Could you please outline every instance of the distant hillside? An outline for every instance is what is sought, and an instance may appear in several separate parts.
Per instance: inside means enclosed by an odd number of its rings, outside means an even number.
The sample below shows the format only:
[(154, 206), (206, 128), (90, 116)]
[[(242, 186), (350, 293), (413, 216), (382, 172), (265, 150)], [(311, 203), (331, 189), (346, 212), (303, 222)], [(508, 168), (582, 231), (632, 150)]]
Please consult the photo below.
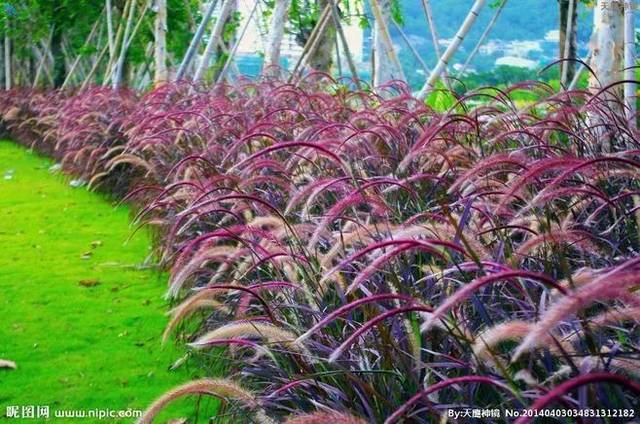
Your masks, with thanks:
[[(557, 58), (558, 44), (557, 38), (558, 8), (556, 0), (509, 0), (490, 36), (472, 63), (473, 70), (488, 71), (500, 64), (516, 64), (536, 68), (549, 63)], [(436, 58), (421, 0), (399, 0), (404, 21), (403, 29), (430, 68), (435, 66)], [(446, 49), (447, 40), (454, 36), (467, 14), (473, 2), (469, 0), (432, 0), (431, 2), (441, 43), (441, 50)], [(491, 7), (485, 7), (453, 61), (451, 65), (464, 63), (491, 19), (496, 10)], [(395, 28), (391, 28), (393, 38), (410, 80), (417, 81), (423, 78), (420, 66)], [(588, 50), (587, 45), (591, 33), (592, 9), (581, 6), (579, 10), (579, 35), (580, 55), (585, 55)]]

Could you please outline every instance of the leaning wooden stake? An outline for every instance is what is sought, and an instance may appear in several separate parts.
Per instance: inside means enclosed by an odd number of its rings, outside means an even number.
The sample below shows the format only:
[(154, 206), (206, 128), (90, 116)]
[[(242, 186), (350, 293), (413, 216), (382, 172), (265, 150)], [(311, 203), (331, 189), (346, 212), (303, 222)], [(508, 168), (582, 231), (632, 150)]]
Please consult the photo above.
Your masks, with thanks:
[(399, 24), (393, 20), (392, 21), (398, 32), (401, 36), (407, 46), (423, 69), (425, 74), (429, 74), (430, 70), (422, 58), (420, 54), (415, 48)]
[[(625, 48), (624, 52), (625, 72), (624, 79), (628, 81), (635, 81), (635, 65), (636, 61), (635, 48), (635, 13), (634, 15), (635, 4), (635, 0), (625, 0), (624, 21), (624, 38)], [(633, 128), (637, 128), (636, 111), (636, 83), (625, 83), (624, 92), (625, 103), (627, 107), (627, 115), (629, 123)]]
[(214, 52), (214, 49), (222, 36), (225, 24), (234, 7), (235, 0), (223, 0), (219, 16), (216, 21), (209, 40), (207, 44), (199, 65), (193, 78), (194, 82), (198, 82), (202, 78), (204, 73), (208, 67)]
[(120, 87), (125, 58), (127, 50), (127, 41), (129, 37), (133, 23), (133, 19), (135, 12), (136, 1), (132, 0), (131, 3), (124, 32), (123, 40), (119, 55), (117, 60), (115, 64), (115, 71), (113, 72), (112, 87), (113, 89), (117, 89)]
[(179, 80), (183, 78), (197, 51), (201, 40), (207, 25), (211, 18), (211, 16), (217, 4), (218, 0), (211, 0), (202, 20), (199, 25), (192, 39), (185, 55), (180, 65), (176, 75), (176, 80)]
[(329, 19), (330, 9), (330, 4), (327, 4), (323, 10), (306, 43), (293, 69), (288, 81), (290, 83), (296, 78), (300, 67), (306, 56), (314, 51), (318, 43), (321, 39)]
[(486, 39), (489, 35), (496, 23), (508, 0), (502, 0), (502, 2), (499, 6), (491, 20), (472, 51), (469, 55), (467, 59), (460, 70), (457, 75), (462, 76), (476, 55)]
[[(68, 72), (66, 77), (62, 85), (61, 84), (61, 89), (64, 89), (66, 87), (75, 71), (82, 57), (82, 52), (76, 56), (76, 57)], [(93, 26), (90, 33), (85, 41), (83, 45), (83, 49), (87, 47), (91, 42), (95, 35), (102, 17), (102, 14), (96, 21)]]
[(114, 54), (109, 56), (109, 60), (105, 69), (105, 73), (102, 85), (106, 86), (110, 83), (112, 74), (115, 68), (115, 62), (117, 59), (115, 52), (117, 51), (120, 45), (123, 35), (125, 24), (125, 18), (129, 13), (129, 8), (132, 7), (133, 0), (126, 0), (122, 12), (122, 18), (119, 23), (114, 42)]
[(85, 77), (83, 82), (81, 86), (81, 90), (82, 90), (90, 83), (102, 60), (108, 50), (109, 47), (108, 42), (103, 48), (102, 50), (96, 59), (92, 67), (89, 72)]
[(121, 60), (119, 60), (119, 65), (117, 69), (119, 73), (119, 77), (117, 79), (117, 87), (116, 84), (116, 79), (117, 75), (114, 75), (114, 88), (118, 88), (122, 80), (122, 75), (124, 63), (124, 56), (128, 50), (139, 29), (141, 25), (144, 20), (145, 15), (149, 7), (149, 3), (146, 3), (145, 7), (141, 11), (139, 18), (129, 36), (124, 38), (122, 47), (124, 52), (123, 54), (121, 50)]
[(451, 59), (458, 49), (473, 25), (480, 11), (485, 4), (487, 0), (476, 0), (460, 28), (455, 36), (453, 41), (448, 47), (417, 96), (418, 100), (424, 100), (430, 91), (434, 88), (435, 84), (445, 69), (450, 59)]
[[(440, 42), (437, 29), (431, 8), (430, 0), (422, 0), (423, 10), (425, 14), (431, 36), (435, 54), (437, 62), (441, 59), (442, 56), (440, 48)], [(448, 78), (448, 69), (447, 68), (442, 72), (444, 83), (450, 90), (450, 84)]]
[(567, 88), (567, 90), (572, 90), (576, 88), (580, 78), (582, 74), (586, 68), (585, 64), (589, 62), (591, 58), (591, 52), (589, 52), (589, 54), (581, 61), (584, 63), (580, 63), (580, 65), (577, 70), (573, 78), (573, 79)]
[(331, 12), (334, 23), (339, 36), (348, 65), (350, 71), (354, 80), (359, 88), (361, 88), (361, 84), (352, 54), (349, 47), (343, 28), (341, 24), (338, 12), (337, 7), (334, 0), (329, 0), (329, 4), (331, 8)]
[[(377, 0), (370, 0), (371, 6), (375, 20), (375, 26), (376, 38), (381, 37), (375, 44), (384, 47), (376, 49), (376, 64), (377, 72), (374, 73), (375, 77), (374, 86), (377, 86), (387, 82), (392, 79), (405, 81), (405, 77), (400, 63), (394, 48), (386, 22), (385, 15), (382, 8)], [(380, 50), (384, 50), (387, 57), (382, 57)], [(389, 8), (391, 4), (385, 3), (385, 10)], [(387, 2), (390, 0), (383, 0)]]
[(238, 48), (242, 40), (243, 39), (250, 24), (253, 19), (259, 3), (255, 2), (253, 7), (232, 49), (229, 53), (223, 67), (218, 76), (216, 80), (216, 83), (223, 81), (226, 75), (228, 68), (233, 61)]

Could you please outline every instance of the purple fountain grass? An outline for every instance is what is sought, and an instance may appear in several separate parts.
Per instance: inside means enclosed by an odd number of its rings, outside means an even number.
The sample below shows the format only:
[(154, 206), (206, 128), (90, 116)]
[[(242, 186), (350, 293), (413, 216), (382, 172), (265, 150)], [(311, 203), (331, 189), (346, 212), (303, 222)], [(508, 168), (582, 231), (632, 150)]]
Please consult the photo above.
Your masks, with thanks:
[[(171, 320), (164, 335), (175, 334), (177, 343), (192, 344), (188, 361), (210, 364), (212, 347), (223, 351), (216, 359), (236, 386), (252, 396), (249, 406), (233, 387), (209, 381), (186, 387), (184, 394), (229, 390), (230, 408), (266, 421), (316, 422), (329, 416), (364, 422), (391, 420), (434, 421), (449, 405), (520, 409), (544, 399), (572, 406), (566, 395), (579, 386), (562, 386), (586, 370), (611, 370), (622, 373), (638, 365), (637, 274), (640, 239), (637, 232), (639, 143), (627, 120), (618, 118), (603, 94), (584, 91), (555, 92), (549, 84), (527, 82), (503, 89), (483, 88), (466, 94), (450, 93), (456, 104), (442, 114), (413, 98), (405, 85), (392, 83), (378, 93), (313, 72), (290, 84), (268, 76), (209, 87), (184, 81), (164, 85), (146, 93), (93, 87), (81, 92), (43, 92), (23, 88), (0, 93), (0, 122), (17, 140), (55, 158), (70, 175), (135, 206), (135, 228), (152, 223), (160, 267), (170, 271)], [(614, 408), (638, 405), (631, 386), (622, 383), (616, 393), (598, 393)], [(501, 341), (522, 339), (509, 363), (501, 360), (512, 352)], [(523, 91), (533, 100), (522, 107), (512, 97)], [(610, 140), (610, 151), (603, 155), (601, 134)], [(491, 367), (474, 355), (484, 357), (496, 354)], [(586, 397), (580, 407), (598, 407)]]

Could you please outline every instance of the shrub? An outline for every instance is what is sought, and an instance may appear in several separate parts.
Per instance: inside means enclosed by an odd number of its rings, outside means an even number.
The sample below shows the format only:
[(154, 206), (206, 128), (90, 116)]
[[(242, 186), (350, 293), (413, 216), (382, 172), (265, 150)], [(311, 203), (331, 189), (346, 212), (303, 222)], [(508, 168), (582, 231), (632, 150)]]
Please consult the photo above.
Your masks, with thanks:
[[(414, 99), (402, 84), (391, 85), (378, 94), (350, 89), (322, 74), (311, 74), (296, 86), (267, 78), (208, 88), (186, 84), (166, 85), (138, 98), (130, 92), (35, 95), (29, 107), (2, 100), (4, 115), (20, 107), (20, 120), (4, 119), (11, 129), (26, 125), (35, 135), (56, 134), (54, 152), (71, 172), (91, 178), (94, 185), (106, 178), (129, 190), (139, 207), (135, 222), (159, 227), (158, 254), (170, 274), (167, 297), (176, 303), (166, 335), (186, 343), (203, 364), (222, 361), (228, 380), (197, 381), (163, 397), (149, 411), (148, 419), (176, 393), (205, 393), (230, 399), (226, 413), (246, 414), (259, 421), (330, 422), (340, 413), (346, 422), (432, 422), (451, 407), (501, 408), (544, 408), (556, 400), (571, 408), (637, 408), (638, 316), (638, 176), (639, 169), (637, 133), (602, 95), (579, 91), (555, 93), (543, 83), (524, 83), (505, 91), (484, 88), (459, 98), (447, 113), (439, 113)], [(538, 100), (518, 110), (508, 96), (514, 90), (526, 90)], [(238, 402), (216, 389), (221, 384), (244, 395)], [(46, 102), (62, 105), (50, 119)], [(53, 138), (45, 136), (38, 145), (49, 149)], [(590, 385), (577, 397), (575, 388)]]

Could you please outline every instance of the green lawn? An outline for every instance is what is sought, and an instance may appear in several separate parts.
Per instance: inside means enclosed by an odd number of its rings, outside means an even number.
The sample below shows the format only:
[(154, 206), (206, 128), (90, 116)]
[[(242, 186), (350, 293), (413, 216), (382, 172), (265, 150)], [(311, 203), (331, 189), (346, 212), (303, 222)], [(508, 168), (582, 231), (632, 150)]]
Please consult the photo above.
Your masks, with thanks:
[[(167, 320), (167, 306), (162, 298), (166, 284), (166, 278), (154, 271), (138, 267), (148, 255), (150, 239), (143, 231), (125, 243), (131, 232), (129, 210), (125, 207), (116, 208), (101, 196), (70, 185), (68, 177), (52, 174), (50, 161), (7, 141), (0, 141), (0, 358), (15, 361), (17, 370), (0, 369), (0, 422), (6, 421), (7, 406), (48, 405), (52, 416), (57, 409), (143, 409), (155, 398), (171, 387), (191, 379), (192, 369), (167, 370), (170, 365), (183, 354), (171, 345), (161, 348), (160, 335)], [(193, 399), (172, 407), (172, 416), (186, 416), (193, 406)], [(99, 422), (94, 419), (51, 419), (55, 422)], [(120, 422), (113, 418), (101, 422)]]

